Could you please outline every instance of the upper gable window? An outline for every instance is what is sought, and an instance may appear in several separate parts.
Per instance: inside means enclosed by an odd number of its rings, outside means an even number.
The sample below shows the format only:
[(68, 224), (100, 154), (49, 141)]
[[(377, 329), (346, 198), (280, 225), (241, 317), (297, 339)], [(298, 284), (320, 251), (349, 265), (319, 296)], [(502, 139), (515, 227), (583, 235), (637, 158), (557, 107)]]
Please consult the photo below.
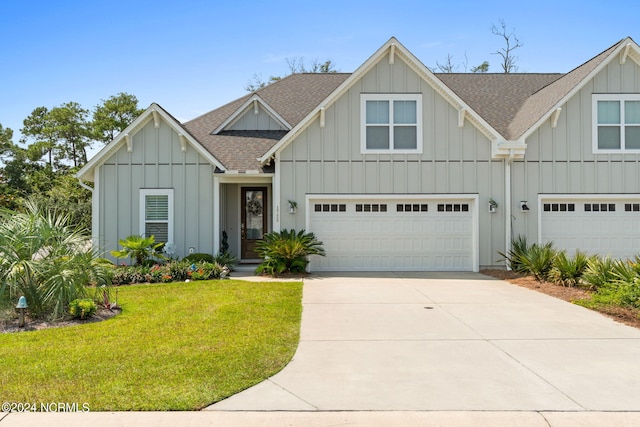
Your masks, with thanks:
[(593, 96), (593, 117), (595, 118), (593, 126), (593, 145), (595, 153), (613, 153), (623, 151), (640, 151), (640, 94), (602, 94)]
[(385, 153), (389, 152), (406, 153), (422, 153), (422, 98), (420, 94), (361, 94), (361, 149), (363, 153)]

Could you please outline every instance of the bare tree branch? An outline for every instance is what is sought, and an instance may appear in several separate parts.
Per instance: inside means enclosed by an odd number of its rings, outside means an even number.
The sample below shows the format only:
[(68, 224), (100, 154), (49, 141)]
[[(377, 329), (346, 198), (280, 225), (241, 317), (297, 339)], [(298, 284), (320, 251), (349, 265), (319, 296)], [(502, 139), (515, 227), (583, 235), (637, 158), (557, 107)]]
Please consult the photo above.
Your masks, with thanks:
[(509, 33), (504, 19), (500, 19), (497, 25), (493, 23), (491, 30), (493, 34), (503, 38), (505, 45), (506, 46), (491, 54), (499, 55), (502, 59), (501, 67), (502, 67), (504, 73), (517, 72), (519, 68), (515, 65), (518, 58), (513, 54), (513, 51), (523, 46), (517, 37), (513, 28)]

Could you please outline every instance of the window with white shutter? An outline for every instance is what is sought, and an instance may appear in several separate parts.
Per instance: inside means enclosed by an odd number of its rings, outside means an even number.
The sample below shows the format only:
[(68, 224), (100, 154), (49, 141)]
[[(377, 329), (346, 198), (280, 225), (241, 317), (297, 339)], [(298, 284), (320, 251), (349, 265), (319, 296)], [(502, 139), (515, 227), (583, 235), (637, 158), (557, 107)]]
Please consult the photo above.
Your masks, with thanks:
[(140, 205), (141, 209), (140, 218), (140, 233), (145, 236), (154, 236), (156, 243), (160, 243), (173, 242), (173, 189), (140, 189), (141, 202)]

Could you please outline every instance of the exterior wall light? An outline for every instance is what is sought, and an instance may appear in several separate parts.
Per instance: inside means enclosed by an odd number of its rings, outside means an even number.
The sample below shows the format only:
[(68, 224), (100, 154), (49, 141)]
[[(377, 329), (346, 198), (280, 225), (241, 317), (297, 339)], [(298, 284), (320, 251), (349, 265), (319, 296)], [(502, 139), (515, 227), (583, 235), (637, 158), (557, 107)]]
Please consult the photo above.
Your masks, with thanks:
[(490, 213), (494, 213), (496, 212), (498, 207), (498, 203), (492, 198), (490, 198), (488, 202), (488, 210)]
[(525, 212), (525, 213), (529, 211), (530, 209), (527, 204), (529, 202), (525, 201), (521, 201), (520, 204), (520, 208), (521, 212)]
[(28, 308), (27, 302), (25, 296), (21, 296), (18, 301), (16, 308), (18, 310), (19, 314), (19, 327), (22, 327), (21, 328), (25, 326), (25, 314), (26, 308)]
[(292, 200), (288, 200), (289, 208), (289, 213), (291, 214), (295, 214), (296, 212), (297, 204), (298, 203)]

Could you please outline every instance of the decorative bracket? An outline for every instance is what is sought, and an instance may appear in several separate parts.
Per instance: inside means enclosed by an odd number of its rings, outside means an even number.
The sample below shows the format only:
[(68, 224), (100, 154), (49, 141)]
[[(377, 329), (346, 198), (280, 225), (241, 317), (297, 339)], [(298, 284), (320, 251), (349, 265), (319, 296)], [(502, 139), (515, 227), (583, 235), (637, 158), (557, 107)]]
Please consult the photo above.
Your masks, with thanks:
[(160, 127), (160, 123), (159, 116), (158, 112), (155, 110), (153, 110), (152, 114), (153, 112), (154, 125), (156, 129)]
[(125, 139), (127, 147), (127, 150), (130, 154), (132, 151), (132, 139), (130, 135), (129, 134), (125, 134)]
[(562, 110), (561, 106), (552, 113), (551, 118), (551, 126), (552, 128), (556, 128), (559, 117)]
[(325, 110), (324, 106), (320, 108), (320, 127), (323, 128), (325, 127)]
[(179, 139), (181, 147), (181, 151), (184, 152), (186, 152), (187, 144), (186, 138), (182, 134), (178, 134)]
[(395, 56), (395, 43), (392, 43), (390, 46), (389, 60), (389, 64), (392, 65), (394, 64)]
[(626, 60), (628, 56), (630, 48), (631, 48), (631, 43), (628, 43), (624, 48), (621, 53), (620, 58), (620, 64), (622, 65), (626, 63)]
[(466, 109), (462, 108), (458, 113), (458, 127), (461, 128), (464, 126), (464, 122), (466, 113)]

